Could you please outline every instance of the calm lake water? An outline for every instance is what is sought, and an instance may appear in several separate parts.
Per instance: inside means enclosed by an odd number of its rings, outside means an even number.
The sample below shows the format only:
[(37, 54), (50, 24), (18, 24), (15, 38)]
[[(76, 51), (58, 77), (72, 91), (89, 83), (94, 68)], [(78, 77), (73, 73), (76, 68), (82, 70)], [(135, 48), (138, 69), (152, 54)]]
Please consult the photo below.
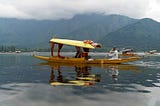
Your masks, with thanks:
[[(48, 64), (40, 60), (33, 58), (32, 55), (34, 53), (20, 53), (18, 54), (0, 54), (0, 106), (160, 106), (160, 55), (152, 56), (145, 58), (141, 60), (121, 65), (110, 65), (82, 66), (71, 66), (55, 64)], [(49, 53), (38, 53), (36, 54), (49, 55)], [(102, 54), (98, 54), (98, 56), (105, 56)], [(96, 54), (91, 54), (94, 56)]]

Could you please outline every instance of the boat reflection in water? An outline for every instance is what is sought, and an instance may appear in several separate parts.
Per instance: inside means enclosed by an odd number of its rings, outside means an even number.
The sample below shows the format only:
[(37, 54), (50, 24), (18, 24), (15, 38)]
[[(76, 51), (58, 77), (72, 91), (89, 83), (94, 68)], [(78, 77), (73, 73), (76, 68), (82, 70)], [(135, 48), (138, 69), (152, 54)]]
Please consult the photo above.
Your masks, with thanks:
[(134, 65), (126, 64), (101, 64), (103, 65), (99, 66), (100, 67), (103, 69), (106, 69), (107, 74), (112, 78), (112, 80), (116, 82), (118, 79), (119, 73), (122, 71), (126, 71), (137, 72), (141, 72), (141, 70), (139, 69), (140, 68)]
[[(111, 77), (113, 81), (118, 81), (118, 78), (120, 71), (127, 71), (140, 72), (139, 68), (133, 65), (125, 64), (100, 64), (102, 65), (96, 64), (73, 64), (67, 63), (63, 64), (58, 63), (54, 63), (46, 62), (48, 63), (44, 63), (38, 64), (44, 66), (49, 66), (51, 70), (50, 75), (50, 79), (49, 81), (50, 85), (55, 86), (65, 85), (78, 86), (93, 86), (96, 82), (100, 82), (101, 80), (102, 74), (103, 74), (102, 70), (105, 69), (105, 70), (110, 77)], [(94, 69), (96, 67), (100, 68), (100, 70), (99, 72), (95, 74), (95, 72), (93, 75), (93, 72), (92, 68)], [(107, 79), (108, 78), (103, 78), (103, 80)], [(72, 75), (71, 73), (72, 71)]]
[[(98, 74), (90, 74), (89, 71), (91, 67), (83, 65), (77, 65), (73, 66), (68, 64), (63, 65), (65, 64), (52, 64), (46, 63), (47, 66), (48, 64), (51, 68), (50, 79), (49, 81), (50, 85), (55, 86), (65, 85), (78, 86), (91, 86), (95, 84), (96, 82), (100, 82), (101, 78), (102, 77)], [(64, 67), (62, 68), (66, 67), (66, 65), (70, 67), (72, 67), (73, 70), (71, 71), (75, 72), (75, 73), (74, 77), (73, 75), (68, 76), (68, 73), (66, 76), (66, 72), (64, 75), (63, 71), (64, 73), (63, 69), (61, 72), (61, 67)], [(69, 72), (72, 70), (68, 71)]]

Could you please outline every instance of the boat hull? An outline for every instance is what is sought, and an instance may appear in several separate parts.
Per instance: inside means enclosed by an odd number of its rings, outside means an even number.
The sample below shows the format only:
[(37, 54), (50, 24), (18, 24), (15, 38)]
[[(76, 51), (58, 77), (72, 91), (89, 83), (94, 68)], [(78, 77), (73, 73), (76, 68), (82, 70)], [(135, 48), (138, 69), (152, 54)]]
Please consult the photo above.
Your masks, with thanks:
[(107, 59), (95, 59), (92, 61), (87, 61), (88, 64), (119, 64), (128, 62), (135, 61), (141, 59), (138, 57), (128, 57), (128, 58), (114, 59), (115, 60)]
[(86, 59), (85, 61), (85, 58), (77, 58), (63, 57), (64, 58), (60, 57), (56, 57), (58, 56), (53, 57), (49, 57), (43, 56), (33, 55), (34, 57), (39, 59), (44, 60), (48, 62), (52, 62), (61, 63), (71, 63), (69, 64), (78, 63), (85, 63)]
[(48, 62), (58, 63), (62, 63), (77, 64), (119, 64), (127, 62), (135, 61), (141, 59), (138, 57), (133, 57), (118, 59), (113, 60), (109, 59), (104, 59), (106, 58), (102, 59), (95, 59), (87, 60), (84, 58), (74, 58), (66, 57), (62, 58), (58, 57), (49, 57), (43, 56), (33, 55), (34, 57), (40, 59), (40, 60), (44, 60)]

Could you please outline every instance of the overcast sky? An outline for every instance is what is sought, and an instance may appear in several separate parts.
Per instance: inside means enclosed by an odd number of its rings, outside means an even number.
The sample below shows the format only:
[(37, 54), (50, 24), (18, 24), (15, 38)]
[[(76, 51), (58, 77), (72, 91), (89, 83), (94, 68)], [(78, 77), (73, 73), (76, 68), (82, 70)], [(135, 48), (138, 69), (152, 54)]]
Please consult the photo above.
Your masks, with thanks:
[(64, 18), (65, 19), (73, 17), (74, 15), (88, 13), (102, 13), (107, 15), (110, 14), (118, 14), (128, 16), (134, 18), (151, 18), (160, 22), (160, 0), (0, 0), (0, 17), (14, 18), (25, 19), (39, 19), (37, 20), (49, 19), (53, 20), (60, 19)]

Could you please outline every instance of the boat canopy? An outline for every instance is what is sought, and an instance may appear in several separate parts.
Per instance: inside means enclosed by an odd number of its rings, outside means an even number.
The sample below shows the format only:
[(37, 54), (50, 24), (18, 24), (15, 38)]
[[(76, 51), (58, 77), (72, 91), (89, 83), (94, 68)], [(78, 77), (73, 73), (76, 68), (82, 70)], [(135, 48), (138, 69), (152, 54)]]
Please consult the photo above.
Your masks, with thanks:
[(50, 43), (54, 43), (67, 45), (80, 47), (92, 49), (99, 48), (101, 48), (101, 44), (97, 43), (94, 43), (94, 42), (90, 40), (86, 40), (82, 41), (74, 40), (64, 39), (52, 38), (50, 41)]

